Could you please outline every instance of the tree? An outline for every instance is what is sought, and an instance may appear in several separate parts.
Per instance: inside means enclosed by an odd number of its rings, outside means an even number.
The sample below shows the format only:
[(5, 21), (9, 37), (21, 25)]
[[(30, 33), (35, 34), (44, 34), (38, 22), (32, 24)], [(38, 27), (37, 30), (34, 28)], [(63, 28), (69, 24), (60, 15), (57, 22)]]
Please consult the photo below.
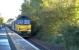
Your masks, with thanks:
[(0, 24), (3, 24), (3, 18), (0, 18)]
[[(76, 17), (75, 13), (76, 15), (75, 7), (76, 9), (75, 4), (77, 0), (31, 0), (30, 4), (26, 4), (25, 1), (22, 6), (22, 15), (26, 15), (30, 16), (30, 17), (34, 22), (35, 20), (36, 26), (40, 26), (39, 25), (41, 26), (41, 30), (39, 32), (38, 30), (38, 35), (36, 36), (46, 42), (51, 43), (49, 44), (55, 43), (53, 44), (58, 44), (58, 41), (57, 40), (61, 34), (61, 38), (63, 35), (63, 39), (64, 37), (66, 40), (66, 37), (68, 37), (67, 39), (69, 39), (67, 40), (71, 40), (69, 36), (67, 35), (71, 34), (70, 35), (72, 38), (75, 37), (75, 40), (77, 38), (74, 36), (76, 36), (76, 34), (74, 35), (74, 33), (78, 28), (75, 28), (76, 24), (76, 20), (74, 20)], [(64, 40), (64, 42), (59, 42), (61, 46), (62, 45), (64, 44), (61, 44), (65, 42), (65, 40)], [(67, 41), (67, 44), (71, 42), (72, 41)], [(70, 31), (72, 32), (67, 32)], [(70, 33), (72, 33), (73, 31), (73, 34)], [(69, 25), (66, 25), (67, 24)], [(64, 28), (65, 27), (67, 28)]]

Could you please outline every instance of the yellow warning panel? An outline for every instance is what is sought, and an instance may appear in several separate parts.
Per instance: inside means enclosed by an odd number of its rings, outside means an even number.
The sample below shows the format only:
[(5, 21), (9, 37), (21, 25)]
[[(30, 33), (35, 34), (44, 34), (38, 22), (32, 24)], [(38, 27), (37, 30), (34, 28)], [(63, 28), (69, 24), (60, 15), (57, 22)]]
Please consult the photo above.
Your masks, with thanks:
[(31, 30), (31, 25), (16, 25), (16, 30), (19, 31), (27, 31)]

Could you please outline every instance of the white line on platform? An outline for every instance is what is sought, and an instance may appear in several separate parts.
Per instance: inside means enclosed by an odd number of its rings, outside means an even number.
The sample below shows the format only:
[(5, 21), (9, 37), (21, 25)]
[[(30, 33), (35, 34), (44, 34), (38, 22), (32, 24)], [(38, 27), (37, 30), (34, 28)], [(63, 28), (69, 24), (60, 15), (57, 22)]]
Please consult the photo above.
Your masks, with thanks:
[(0, 35), (6, 35), (6, 33), (4, 34), (5, 33), (0, 33)]

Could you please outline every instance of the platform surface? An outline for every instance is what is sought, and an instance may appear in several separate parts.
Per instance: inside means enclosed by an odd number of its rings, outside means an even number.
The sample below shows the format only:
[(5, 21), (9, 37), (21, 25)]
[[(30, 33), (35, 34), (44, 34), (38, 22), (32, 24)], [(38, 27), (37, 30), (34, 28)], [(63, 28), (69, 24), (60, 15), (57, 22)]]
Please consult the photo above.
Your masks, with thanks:
[(40, 50), (40, 49), (36, 47), (36, 46), (32, 44), (28, 41), (26, 40), (16, 33), (12, 31), (7, 27), (3, 27), (5, 28), (0, 29), (0, 50)]
[(2, 28), (1, 30), (0, 28), (0, 50), (11, 50), (8, 39), (7, 40), (7, 35), (5, 29), (6, 28)]
[(8, 34), (12, 40), (12, 41), (14, 44), (17, 50), (41, 50), (35, 46), (28, 41), (24, 39), (20, 36), (14, 32), (10, 32), (12, 33), (8, 33)]

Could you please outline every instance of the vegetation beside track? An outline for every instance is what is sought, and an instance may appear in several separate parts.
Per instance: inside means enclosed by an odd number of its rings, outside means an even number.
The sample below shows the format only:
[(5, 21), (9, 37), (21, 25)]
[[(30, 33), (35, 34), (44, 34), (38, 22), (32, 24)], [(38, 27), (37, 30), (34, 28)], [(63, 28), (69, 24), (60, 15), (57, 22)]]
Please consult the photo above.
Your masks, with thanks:
[(24, 2), (22, 6), (22, 15), (26, 15), (31, 16), (28, 18), (30, 18), (36, 23), (32, 23), (35, 25), (33, 30), (36, 31), (37, 35), (35, 36), (40, 39), (45, 42), (46, 42), (51, 45), (53, 44), (62, 46), (66, 48), (66, 50), (79, 50), (78, 45), (79, 47), (79, 39), (78, 41), (79, 37), (79, 33), (78, 35), (79, 31), (79, 14), (78, 16), (79, 8), (79, 1), (77, 0), (58, 0), (60, 1), (56, 0), (31, 0), (31, 2), (24, 0)]

